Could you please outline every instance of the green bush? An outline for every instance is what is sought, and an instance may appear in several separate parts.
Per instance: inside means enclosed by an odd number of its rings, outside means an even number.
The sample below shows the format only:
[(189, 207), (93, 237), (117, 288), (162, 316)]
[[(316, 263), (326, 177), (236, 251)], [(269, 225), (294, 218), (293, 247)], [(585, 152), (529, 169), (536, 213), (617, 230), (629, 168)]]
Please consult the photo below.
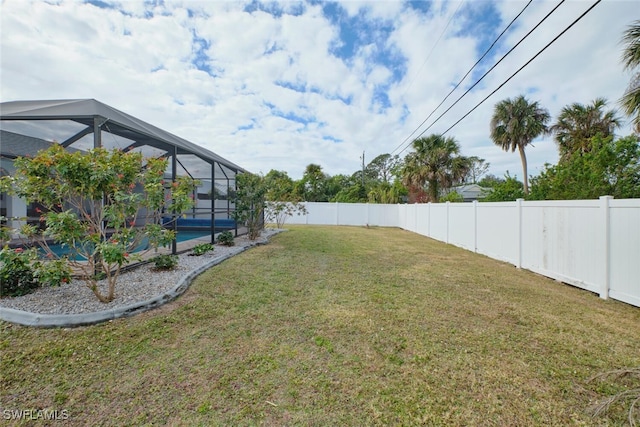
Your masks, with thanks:
[(169, 270), (173, 269), (177, 266), (178, 262), (178, 257), (175, 255), (158, 255), (151, 260), (155, 263), (155, 268), (159, 270)]
[(456, 192), (457, 191), (452, 191), (445, 196), (441, 197), (439, 201), (444, 203), (448, 201), (454, 203), (459, 203), (464, 201), (463, 196)]
[[(42, 208), (41, 223), (45, 228), (43, 233), (46, 238), (67, 246), (84, 259), (69, 258), (68, 262), (83, 279), (99, 301), (107, 303), (116, 298), (115, 290), (122, 267), (138, 257), (130, 254), (144, 239), (149, 243), (146, 252), (168, 244), (173, 240), (174, 234), (160, 225), (160, 218), (163, 211), (178, 213), (186, 211), (194, 205), (192, 196), (197, 183), (189, 177), (179, 177), (168, 186), (164, 181), (168, 163), (166, 158), (145, 158), (141, 152), (95, 148), (91, 150), (69, 152), (59, 144), (52, 144), (50, 148), (41, 151), (32, 157), (20, 157), (14, 160), (15, 172), (12, 178), (0, 177), (0, 190), (18, 195), (27, 202), (38, 202)], [(96, 286), (96, 271), (105, 272), (107, 288)], [(142, 228), (137, 223), (137, 218), (142, 211), (151, 220)], [(34, 228), (23, 233), (28, 240), (38, 241)], [(58, 266), (54, 266), (55, 274), (48, 271), (44, 275), (57, 280), (55, 276), (63, 278)], [(56, 260), (55, 256), (44, 244), (42, 248)], [(0, 233), (0, 238), (6, 238), (6, 233)]]
[(220, 233), (217, 238), (217, 243), (226, 246), (234, 246), (234, 238), (233, 234), (229, 231), (225, 231), (221, 233)]
[(214, 250), (214, 246), (212, 244), (208, 243), (201, 243), (203, 244), (198, 244), (193, 247), (192, 251), (192, 255), (199, 256), (203, 255), (206, 253)]
[(66, 259), (59, 259), (43, 262), (36, 262), (34, 265), (34, 275), (40, 283), (42, 285), (59, 286), (63, 283), (69, 283), (71, 280), (71, 269)]
[(31, 265), (32, 260), (37, 256), (34, 249), (24, 250), (21, 248), (11, 249), (6, 246), (0, 252), (0, 297), (13, 296), (21, 296), (32, 292), (40, 286)]

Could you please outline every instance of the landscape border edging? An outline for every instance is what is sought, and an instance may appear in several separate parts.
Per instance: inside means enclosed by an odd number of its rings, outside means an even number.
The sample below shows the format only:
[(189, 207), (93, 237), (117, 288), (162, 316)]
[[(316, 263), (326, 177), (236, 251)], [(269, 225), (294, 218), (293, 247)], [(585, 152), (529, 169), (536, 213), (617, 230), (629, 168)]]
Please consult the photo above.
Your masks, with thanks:
[(277, 230), (268, 237), (266, 242), (253, 242), (245, 246), (235, 248), (230, 252), (222, 256), (215, 258), (191, 271), (181, 278), (176, 285), (168, 291), (162, 294), (143, 301), (112, 309), (88, 313), (64, 314), (48, 314), (36, 313), (4, 307), (0, 307), (0, 320), (22, 325), (44, 328), (75, 327), (92, 325), (119, 318), (130, 317), (161, 306), (176, 299), (187, 290), (195, 278), (205, 271), (218, 264), (253, 247), (266, 244), (271, 236), (284, 230)]

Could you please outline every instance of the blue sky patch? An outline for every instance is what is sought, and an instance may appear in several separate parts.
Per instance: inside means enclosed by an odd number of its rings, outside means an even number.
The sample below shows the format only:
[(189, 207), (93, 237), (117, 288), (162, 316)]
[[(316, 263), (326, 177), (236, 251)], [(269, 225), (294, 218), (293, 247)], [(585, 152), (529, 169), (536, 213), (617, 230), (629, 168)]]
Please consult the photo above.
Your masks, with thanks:
[(198, 36), (194, 29), (192, 32), (192, 49), (194, 54), (194, 58), (191, 63), (199, 70), (205, 72), (213, 77), (217, 77), (217, 73), (213, 70), (210, 64), (210, 59), (206, 52), (210, 46), (210, 42), (203, 38)]
[(343, 141), (344, 140), (328, 135), (326, 135), (321, 138), (324, 140), (330, 141), (336, 143), (342, 143)]
[(373, 102), (373, 107), (378, 107), (373, 110), (379, 112), (383, 112), (390, 107), (391, 107), (391, 103), (387, 93), (386, 87), (377, 87), (374, 91), (372, 102)]
[(279, 80), (274, 82), (275, 85), (278, 86), (292, 90), (296, 92), (302, 93), (306, 93), (307, 92), (306, 88), (306, 84), (303, 82), (290, 82)]
[(311, 120), (309, 120), (303, 117), (299, 116), (292, 112), (285, 113), (281, 111), (277, 110), (272, 110), (272, 115), (283, 118), (287, 120), (295, 122), (300, 123), (306, 126)]
[[(476, 40), (476, 58), (479, 58), (491, 45), (507, 23), (502, 23), (499, 12), (493, 3), (482, 1), (464, 5), (460, 10), (457, 17), (461, 22), (462, 29), (455, 34), (456, 37), (467, 37)], [(469, 82), (474, 82), (496, 62), (499, 58), (499, 50), (502, 40), (500, 40), (483, 60), (474, 70), (469, 78)], [(470, 60), (469, 67), (473, 64)]]
[(422, 0), (418, 0), (416, 1), (408, 1), (407, 0), (406, 5), (413, 10), (424, 14), (428, 14), (430, 12), (431, 8), (431, 2), (429, 1)]
[(323, 3), (323, 14), (333, 25), (339, 29), (339, 37), (332, 44), (329, 49), (330, 53), (344, 61), (349, 67), (353, 64), (355, 59), (364, 55), (369, 72), (373, 70), (376, 65), (386, 67), (392, 74), (391, 83), (401, 81), (407, 71), (407, 60), (397, 46), (389, 45), (388, 41), (395, 28), (391, 21), (382, 19), (370, 19), (367, 9), (361, 9), (357, 15), (349, 16), (346, 11), (339, 3)]
[(86, 0), (85, 3), (90, 4), (99, 8), (104, 9), (114, 9), (116, 8), (112, 5), (103, 1), (99, 0)]
[(270, 110), (270, 114), (273, 116), (280, 117), (290, 121), (302, 124), (306, 127), (308, 123), (315, 122), (316, 118), (312, 116), (308, 118), (302, 116), (293, 112), (285, 112), (283, 111), (273, 104), (265, 101), (263, 105), (267, 106)]
[(258, 11), (267, 13), (279, 19), (284, 14), (296, 16), (302, 15), (306, 9), (304, 2), (291, 3), (263, 2), (254, 0), (245, 6), (243, 10), (247, 13), (252, 13)]

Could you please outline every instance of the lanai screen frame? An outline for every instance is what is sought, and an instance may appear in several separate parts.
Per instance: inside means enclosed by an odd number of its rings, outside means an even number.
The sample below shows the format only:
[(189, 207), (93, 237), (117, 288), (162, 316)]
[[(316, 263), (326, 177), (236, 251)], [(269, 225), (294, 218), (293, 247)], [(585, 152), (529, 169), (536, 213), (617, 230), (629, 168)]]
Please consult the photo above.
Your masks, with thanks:
[[(73, 121), (86, 127), (58, 144), (67, 148), (88, 135), (93, 134), (93, 148), (103, 147), (102, 132), (119, 136), (133, 142), (122, 150), (127, 151), (140, 147), (148, 146), (164, 152), (164, 157), (171, 157), (171, 182), (177, 179), (178, 155), (193, 155), (210, 165), (211, 173), (211, 242), (214, 243), (215, 225), (215, 182), (225, 179), (229, 188), (229, 181), (234, 180), (234, 191), (237, 184), (236, 177), (238, 173), (249, 173), (245, 169), (204, 148), (139, 119), (93, 99), (71, 99), (69, 100), (37, 100), (4, 102), (0, 104), (0, 123), (6, 121)], [(225, 178), (216, 178), (216, 166), (224, 173)], [(177, 243), (174, 239), (172, 246), (172, 253), (177, 253)], [(173, 227), (177, 232), (177, 224), (175, 213), (173, 213)], [(232, 179), (225, 173), (225, 169), (234, 172)], [(234, 235), (238, 236), (238, 227), (236, 222)], [(230, 205), (227, 197), (227, 211), (230, 212)]]

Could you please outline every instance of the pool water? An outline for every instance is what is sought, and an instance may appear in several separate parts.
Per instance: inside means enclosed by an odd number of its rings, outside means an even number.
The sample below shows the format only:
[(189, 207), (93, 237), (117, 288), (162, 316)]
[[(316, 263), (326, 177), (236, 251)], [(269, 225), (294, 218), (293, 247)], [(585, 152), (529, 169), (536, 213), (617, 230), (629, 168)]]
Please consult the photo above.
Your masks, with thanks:
[(211, 237), (211, 232), (207, 230), (187, 230), (189, 231), (184, 230), (184, 231), (177, 231), (176, 241), (181, 242), (197, 238), (207, 237), (207, 236)]
[[(211, 235), (210, 231), (204, 230), (202, 231), (191, 230), (187, 231), (178, 231), (176, 237), (176, 241), (179, 242), (187, 241), (192, 239), (210, 236)], [(64, 246), (60, 244), (52, 244), (48, 246), (54, 254), (59, 257), (67, 255), (71, 252), (68, 246)], [(148, 246), (148, 242), (142, 242), (133, 252), (141, 251), (147, 249)], [(82, 256), (78, 255), (73, 259), (80, 260), (86, 259)], [(44, 251), (41, 250), (42, 255), (45, 255)]]

